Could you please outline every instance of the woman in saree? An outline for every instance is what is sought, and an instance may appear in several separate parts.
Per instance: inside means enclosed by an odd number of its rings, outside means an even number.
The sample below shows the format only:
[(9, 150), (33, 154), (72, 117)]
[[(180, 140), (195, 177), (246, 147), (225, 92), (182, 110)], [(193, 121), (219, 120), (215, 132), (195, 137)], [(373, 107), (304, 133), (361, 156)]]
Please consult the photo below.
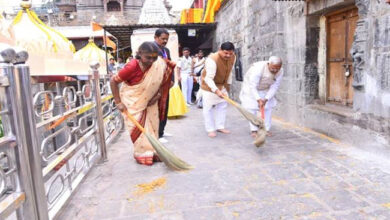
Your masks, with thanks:
[[(161, 115), (161, 111), (165, 111), (166, 106), (161, 106), (166, 92), (164, 88), (168, 88), (171, 80), (171, 69), (163, 59), (157, 55), (159, 48), (152, 42), (145, 42), (138, 48), (138, 57), (126, 64), (122, 70), (111, 78), (110, 83), (115, 102), (117, 107), (122, 113), (127, 111), (144, 127), (146, 131), (157, 139), (158, 137), (159, 122)], [(155, 162), (159, 162), (160, 160), (158, 155), (144, 134), (124, 115), (126, 125), (130, 133), (130, 136), (134, 146), (134, 158), (140, 164), (151, 166)], [(119, 90), (119, 83), (123, 84)]]

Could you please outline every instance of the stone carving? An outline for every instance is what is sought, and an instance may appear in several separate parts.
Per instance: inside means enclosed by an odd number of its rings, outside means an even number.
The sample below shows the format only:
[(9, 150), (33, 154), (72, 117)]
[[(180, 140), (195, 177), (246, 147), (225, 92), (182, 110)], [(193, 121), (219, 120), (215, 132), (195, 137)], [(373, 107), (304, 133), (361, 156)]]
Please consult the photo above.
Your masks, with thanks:
[(352, 48), (351, 50), (351, 54), (353, 59), (353, 70), (354, 68), (353, 81), (352, 85), (355, 89), (359, 89), (359, 90), (363, 89), (364, 84), (363, 83), (363, 74), (365, 61), (364, 60), (364, 52), (361, 48), (360, 46), (355, 44)]
[(288, 10), (288, 14), (292, 17), (302, 17), (304, 13), (304, 5), (302, 4), (298, 5), (296, 5), (292, 7), (291, 6)]
[(370, 1), (371, 0), (356, 0), (355, 3), (358, 8), (359, 12), (359, 15), (362, 19), (362, 17), (366, 17), (368, 12)]
[(353, 45), (350, 52), (353, 60), (353, 68), (354, 70), (352, 86), (358, 90), (362, 90), (364, 87), (363, 76), (364, 78), (365, 55), (365, 53), (362, 45), (364, 45), (367, 39), (367, 35), (366, 18), (369, 11), (370, 0), (356, 0), (355, 3), (358, 8), (359, 14), (359, 20), (357, 23), (355, 34), (355, 39)]

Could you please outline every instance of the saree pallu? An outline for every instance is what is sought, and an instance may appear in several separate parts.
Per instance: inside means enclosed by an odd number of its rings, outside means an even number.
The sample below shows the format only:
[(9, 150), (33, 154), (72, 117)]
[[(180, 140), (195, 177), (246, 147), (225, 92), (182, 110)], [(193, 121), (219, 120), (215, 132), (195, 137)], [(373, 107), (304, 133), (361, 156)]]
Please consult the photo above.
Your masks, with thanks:
[[(159, 57), (146, 72), (141, 82), (135, 85), (130, 86), (124, 82), (120, 90), (120, 95), (122, 103), (124, 104), (129, 112), (145, 129), (148, 133), (156, 138), (158, 137), (159, 119), (159, 111), (158, 102), (150, 106), (148, 106), (149, 101), (159, 92), (162, 84), (166, 68), (166, 64), (164, 60)], [(134, 147), (134, 155), (140, 155), (149, 151), (156, 153), (149, 141), (135, 125), (124, 115), (126, 125), (129, 131)]]

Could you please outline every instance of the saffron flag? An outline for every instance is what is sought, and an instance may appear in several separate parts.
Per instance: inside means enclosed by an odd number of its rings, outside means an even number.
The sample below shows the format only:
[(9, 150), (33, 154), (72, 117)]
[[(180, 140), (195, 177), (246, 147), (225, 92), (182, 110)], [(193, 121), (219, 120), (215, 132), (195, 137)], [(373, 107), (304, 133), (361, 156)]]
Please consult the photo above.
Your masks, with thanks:
[(103, 30), (103, 29), (100, 24), (99, 24), (95, 22), (91, 22), (92, 30), (94, 31), (98, 31)]
[(116, 50), (117, 46), (116, 46), (115, 42), (112, 41), (109, 37), (105, 37), (105, 39), (103, 36), (104, 44), (108, 46), (106, 47), (110, 47), (114, 50)]
[(214, 18), (215, 14), (220, 8), (221, 4), (223, 1), (224, 0), (209, 0), (207, 3), (206, 12), (203, 19), (203, 23), (212, 23), (214, 22)]

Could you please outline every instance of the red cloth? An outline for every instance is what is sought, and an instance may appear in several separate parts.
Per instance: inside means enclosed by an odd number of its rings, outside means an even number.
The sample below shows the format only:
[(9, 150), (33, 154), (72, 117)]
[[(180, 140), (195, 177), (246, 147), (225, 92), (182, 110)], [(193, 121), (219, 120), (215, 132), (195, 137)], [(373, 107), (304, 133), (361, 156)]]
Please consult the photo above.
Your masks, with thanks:
[(171, 81), (173, 73), (173, 71), (176, 65), (174, 62), (167, 59), (164, 59), (167, 65), (167, 67), (165, 71), (163, 80), (160, 91), (161, 95), (161, 97), (158, 104), (159, 106), (159, 117), (160, 121), (166, 119), (166, 109), (168, 108), (167, 104), (167, 100), (169, 95), (169, 90), (171, 86)]
[(118, 74), (119, 78), (130, 86), (135, 85), (139, 83), (143, 80), (145, 74), (141, 69), (139, 65), (139, 61), (136, 59), (134, 59), (132, 60), (124, 66), (124, 68), (120, 70)]
[(66, 76), (35, 76), (34, 77), (37, 83), (41, 83), (56, 82), (62, 82), (77, 81), (74, 78)]
[[(143, 132), (136, 127), (134, 127), (133, 132), (132, 130), (130, 135), (133, 143), (135, 143), (138, 138), (139, 138), (142, 133)], [(142, 113), (142, 115), (139, 121), (138, 121), (141, 126), (144, 127), (145, 127), (146, 117), (147, 113), (146, 108)]]

